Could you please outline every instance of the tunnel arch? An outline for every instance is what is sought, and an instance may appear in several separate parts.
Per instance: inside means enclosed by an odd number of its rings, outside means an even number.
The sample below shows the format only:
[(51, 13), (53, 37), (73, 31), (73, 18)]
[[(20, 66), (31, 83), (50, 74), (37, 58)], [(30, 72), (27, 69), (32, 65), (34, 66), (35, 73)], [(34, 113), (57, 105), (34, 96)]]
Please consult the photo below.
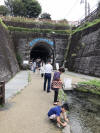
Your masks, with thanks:
[(45, 62), (49, 59), (55, 60), (54, 59), (54, 51), (52, 45), (51, 46), (48, 42), (47, 44), (47, 41), (39, 41), (35, 43), (31, 49), (30, 54), (30, 60), (35, 60), (39, 58)]

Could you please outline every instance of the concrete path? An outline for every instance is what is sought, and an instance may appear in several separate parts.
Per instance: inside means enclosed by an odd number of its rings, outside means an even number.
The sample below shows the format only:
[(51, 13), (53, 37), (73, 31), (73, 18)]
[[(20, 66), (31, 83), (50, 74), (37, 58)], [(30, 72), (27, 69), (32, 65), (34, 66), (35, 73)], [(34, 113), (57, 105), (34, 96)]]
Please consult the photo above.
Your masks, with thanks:
[(52, 124), (48, 119), (47, 114), (48, 110), (53, 106), (53, 92), (49, 93), (44, 92), (43, 89), (43, 79), (39, 76), (41, 75), (33, 75), (32, 71), (31, 73), (31, 77), (32, 79), (28, 86), (26, 87), (19, 93), (14, 97), (7, 102), (4, 108), (0, 109), (0, 133), (61, 133), (61, 130), (56, 127), (56, 125)]
[[(11, 99), (7, 100), (5, 107), (4, 107), (0, 109), (0, 133), (61, 133), (62, 131), (55, 126), (57, 125), (52, 124), (48, 119), (47, 114), (48, 110), (53, 106), (53, 90), (51, 93), (47, 93), (43, 91), (43, 78), (41, 78), (39, 74), (34, 74), (31, 72), (30, 71), (31, 77), (31, 81), (29, 84), (28, 83), (28, 72), (21, 72), (20, 75), (16, 75), (17, 78), (13, 78), (6, 86), (6, 99), (15, 94), (19, 89), (24, 88), (20, 93), (17, 93), (17, 95)], [(63, 81), (64, 77), (72, 78), (72, 82), (75, 83), (79, 81), (87, 80), (87, 79), (74, 74), (69, 72), (65, 73), (67, 74), (63, 74), (61, 77)], [(13, 83), (9, 83), (13, 81)], [(66, 129), (65, 132), (63, 133), (66, 133)], [(28, 84), (28, 86), (26, 86), (27, 84)], [(13, 91), (14, 93), (11, 92)]]
[(5, 89), (6, 87), (5, 92), (5, 98), (7, 102), (8, 98), (11, 98), (13, 96), (26, 86), (28, 85), (28, 73), (30, 72), (26, 71), (22, 71), (18, 73), (7, 83), (6, 82)]
[(75, 82), (86, 80), (84, 81), (88, 80), (92, 80), (97, 79), (95, 80), (100, 80), (100, 78), (95, 77), (82, 74), (71, 72), (67, 71), (66, 70), (65, 75), (74, 79), (76, 78), (78, 80)]

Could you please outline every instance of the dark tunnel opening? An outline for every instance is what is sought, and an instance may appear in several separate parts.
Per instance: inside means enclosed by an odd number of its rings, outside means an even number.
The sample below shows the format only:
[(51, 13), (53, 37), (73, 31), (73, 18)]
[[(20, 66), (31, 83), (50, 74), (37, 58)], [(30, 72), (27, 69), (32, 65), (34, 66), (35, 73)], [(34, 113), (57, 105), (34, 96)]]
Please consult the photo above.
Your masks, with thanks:
[(30, 54), (30, 58), (31, 60), (35, 60), (39, 58), (40, 59), (44, 61), (45, 62), (49, 59), (53, 59), (53, 51), (51, 46), (50, 45), (43, 42), (39, 42), (39, 43), (34, 45), (32, 49)]

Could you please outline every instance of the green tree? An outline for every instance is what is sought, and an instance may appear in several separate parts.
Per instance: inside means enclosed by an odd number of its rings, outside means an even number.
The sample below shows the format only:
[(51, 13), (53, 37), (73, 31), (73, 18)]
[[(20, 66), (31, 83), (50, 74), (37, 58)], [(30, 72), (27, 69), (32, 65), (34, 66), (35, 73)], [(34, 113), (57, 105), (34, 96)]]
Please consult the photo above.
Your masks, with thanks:
[(7, 7), (2, 5), (0, 7), (0, 14), (4, 16), (10, 13), (9, 12), (9, 11)]
[(10, 12), (11, 16), (13, 12), (13, 7), (12, 3), (13, 5), (13, 0), (4, 0), (6, 6)]
[(51, 15), (48, 13), (43, 13), (42, 15), (41, 13), (40, 19), (47, 19), (51, 20)]
[(15, 16), (22, 16), (31, 18), (34, 17), (32, 18), (37, 18), (41, 12), (42, 9), (41, 8), (40, 3), (39, 5), (38, 1), (34, 0), (6, 0), (5, 3), (8, 8), (10, 8), (11, 14)]

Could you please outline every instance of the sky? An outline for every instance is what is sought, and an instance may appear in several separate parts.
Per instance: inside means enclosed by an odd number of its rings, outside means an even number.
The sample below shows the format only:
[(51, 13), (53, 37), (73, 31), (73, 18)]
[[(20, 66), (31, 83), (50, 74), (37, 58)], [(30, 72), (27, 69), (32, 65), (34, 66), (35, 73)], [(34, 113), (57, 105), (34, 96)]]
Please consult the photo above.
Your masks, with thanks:
[[(84, 4), (80, 4), (80, 2), (81, 0), (38, 0), (38, 1), (42, 7), (42, 13), (46, 13), (45, 12), (50, 14), (52, 19), (55, 20), (67, 19), (69, 21), (73, 21), (82, 20), (80, 19), (84, 18), (85, 14), (84, 16), (85, 12), (85, 8), (84, 10), (85, 4), (83, 3)], [(90, 9), (93, 11), (96, 7), (97, 4), (100, 0), (87, 0), (90, 4)], [(0, 0), (0, 4), (4, 4), (4, 0)], [(86, 0), (83, 0), (84, 1)]]

